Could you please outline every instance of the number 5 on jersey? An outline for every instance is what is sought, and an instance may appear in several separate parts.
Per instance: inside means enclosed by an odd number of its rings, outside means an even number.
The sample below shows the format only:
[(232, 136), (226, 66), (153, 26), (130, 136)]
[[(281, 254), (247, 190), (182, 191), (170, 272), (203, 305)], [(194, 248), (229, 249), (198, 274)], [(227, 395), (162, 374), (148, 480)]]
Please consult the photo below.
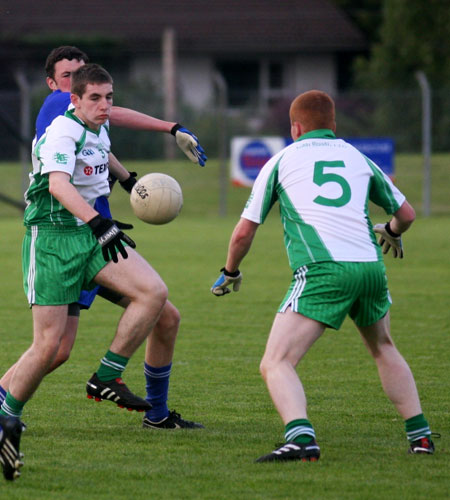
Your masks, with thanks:
[(350, 201), (351, 197), (351, 190), (350, 186), (344, 177), (334, 173), (325, 173), (324, 168), (345, 168), (345, 165), (343, 161), (317, 161), (314, 166), (314, 171), (313, 182), (320, 186), (330, 182), (338, 183), (342, 189), (342, 193), (340, 197), (336, 198), (328, 198), (321, 196), (317, 196), (313, 201), (318, 204), (327, 206), (342, 207)]

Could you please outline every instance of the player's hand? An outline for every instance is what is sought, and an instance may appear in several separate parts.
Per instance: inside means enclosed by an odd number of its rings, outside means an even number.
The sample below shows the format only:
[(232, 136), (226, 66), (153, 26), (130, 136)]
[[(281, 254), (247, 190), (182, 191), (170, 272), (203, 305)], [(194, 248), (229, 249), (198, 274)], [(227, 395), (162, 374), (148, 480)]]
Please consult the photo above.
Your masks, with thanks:
[(234, 293), (235, 292), (239, 291), (242, 280), (242, 273), (238, 270), (234, 272), (229, 272), (224, 268), (221, 269), (221, 274), (211, 288), (212, 293), (217, 296), (222, 296), (227, 294), (231, 292), (231, 291), (228, 287), (232, 285)]
[(135, 184), (136, 184), (137, 180), (136, 181), (137, 173), (135, 172), (129, 172), (130, 176), (127, 179), (123, 181), (119, 181), (119, 183), (123, 189), (125, 189), (130, 194), (132, 189)]
[(126, 223), (116, 220), (112, 219), (112, 222), (121, 230), (130, 230), (134, 228), (135, 227), (131, 224)]
[(102, 248), (103, 257), (107, 263), (112, 259), (114, 263), (118, 263), (117, 249), (125, 260), (128, 256), (128, 255), (122, 243), (122, 241), (128, 244), (131, 248), (135, 248), (136, 246), (135, 242), (120, 230), (113, 220), (97, 215), (88, 222), (90, 227)]
[(385, 224), (376, 224), (374, 227), (374, 232), (380, 234), (379, 243), (382, 248), (383, 254), (387, 254), (390, 248), (392, 252), (394, 258), (403, 258), (403, 249), (401, 235), (393, 232), (390, 227), (390, 223), (389, 222)]
[(204, 167), (207, 160), (204, 150), (199, 143), (198, 138), (190, 131), (179, 124), (176, 124), (171, 130), (171, 134), (175, 136), (177, 144), (180, 148), (192, 162), (197, 163), (201, 166)]

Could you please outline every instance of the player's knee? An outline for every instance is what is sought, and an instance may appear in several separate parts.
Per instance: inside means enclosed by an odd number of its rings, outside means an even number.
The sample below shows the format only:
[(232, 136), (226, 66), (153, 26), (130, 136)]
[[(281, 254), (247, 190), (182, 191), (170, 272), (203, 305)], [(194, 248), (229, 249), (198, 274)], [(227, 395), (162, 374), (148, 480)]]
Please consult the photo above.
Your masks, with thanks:
[(268, 360), (266, 356), (264, 356), (261, 361), (260, 363), (259, 370), (262, 377), (265, 381), (267, 378), (267, 376), (270, 370), (271, 364)]
[(70, 356), (70, 352), (68, 353), (60, 353), (59, 350), (57, 354), (55, 357), (52, 362), (50, 367), (48, 370), (47, 374), (52, 372), (55, 370), (63, 364), (68, 360)]
[(265, 381), (273, 374), (277, 373), (281, 369), (286, 365), (291, 365), (290, 361), (284, 358), (281, 359), (269, 350), (270, 351), (266, 351), (260, 363), (259, 369), (262, 376)]
[(164, 282), (161, 280), (159, 280), (157, 285), (153, 286), (151, 291), (151, 295), (150, 299), (152, 303), (158, 302), (161, 306), (161, 308), (164, 307), (165, 303), (167, 302), (168, 296), (168, 289)]
[(161, 279), (157, 279), (147, 283), (136, 290), (136, 295), (135, 299), (143, 303), (147, 303), (149, 307), (153, 308), (158, 305), (162, 308), (166, 302), (168, 297), (168, 290), (166, 285)]
[(59, 367), (67, 361), (68, 361), (70, 356), (71, 350), (62, 350), (60, 349), (56, 355), (53, 364), (55, 368)]
[(394, 344), (390, 335), (386, 335), (381, 338), (375, 343), (369, 344), (369, 351), (372, 356), (375, 360), (379, 359), (388, 358), (399, 355), (398, 351)]
[(163, 311), (163, 313), (160, 318), (161, 325), (164, 329), (176, 333), (178, 330), (181, 319), (180, 314), (177, 308), (171, 304), (167, 303), (167, 305)]
[(176, 340), (180, 322), (180, 313), (174, 306), (167, 302), (159, 319), (151, 334), (157, 337), (158, 341), (169, 347), (173, 346)]
[(59, 339), (49, 338), (51, 339), (47, 339), (33, 342), (31, 350), (34, 351), (36, 358), (40, 359), (42, 363), (49, 365), (52, 363), (58, 351), (60, 343)]

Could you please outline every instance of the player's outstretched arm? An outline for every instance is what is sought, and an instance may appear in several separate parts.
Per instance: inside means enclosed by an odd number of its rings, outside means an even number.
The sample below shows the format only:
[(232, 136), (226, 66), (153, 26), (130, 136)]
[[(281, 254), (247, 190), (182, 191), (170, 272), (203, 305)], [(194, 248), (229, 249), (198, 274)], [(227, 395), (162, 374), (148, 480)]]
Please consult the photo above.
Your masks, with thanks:
[(158, 119), (149, 115), (131, 109), (115, 106), (113, 106), (110, 115), (110, 123), (115, 126), (116, 126), (138, 130), (162, 132), (170, 133), (171, 129), (176, 125), (176, 122), (170, 122)]
[(177, 144), (190, 160), (194, 163), (204, 166), (207, 160), (204, 150), (200, 144), (197, 137), (190, 131), (176, 122), (169, 122), (155, 118), (151, 116), (131, 109), (113, 106), (110, 115), (110, 123), (113, 125), (138, 130), (153, 131), (171, 133), (175, 138)]
[(210, 291), (217, 296), (222, 296), (231, 292), (229, 287), (232, 286), (235, 292), (239, 291), (242, 280), (242, 274), (239, 270), (239, 265), (250, 249), (259, 224), (258, 224), (242, 217), (233, 231), (229, 245), (228, 254), (225, 267), (221, 269), (221, 274), (212, 286)]

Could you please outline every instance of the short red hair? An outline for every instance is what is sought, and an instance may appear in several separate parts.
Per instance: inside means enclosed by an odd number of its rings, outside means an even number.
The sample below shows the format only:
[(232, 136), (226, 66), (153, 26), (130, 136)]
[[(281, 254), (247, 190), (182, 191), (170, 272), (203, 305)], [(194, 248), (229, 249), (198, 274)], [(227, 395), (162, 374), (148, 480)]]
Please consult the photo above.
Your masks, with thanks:
[(311, 90), (296, 97), (291, 104), (289, 112), (291, 123), (297, 122), (301, 124), (303, 133), (313, 130), (322, 129), (330, 129), (334, 130), (335, 126), (335, 105), (333, 100), (329, 95), (324, 92), (316, 90)]

